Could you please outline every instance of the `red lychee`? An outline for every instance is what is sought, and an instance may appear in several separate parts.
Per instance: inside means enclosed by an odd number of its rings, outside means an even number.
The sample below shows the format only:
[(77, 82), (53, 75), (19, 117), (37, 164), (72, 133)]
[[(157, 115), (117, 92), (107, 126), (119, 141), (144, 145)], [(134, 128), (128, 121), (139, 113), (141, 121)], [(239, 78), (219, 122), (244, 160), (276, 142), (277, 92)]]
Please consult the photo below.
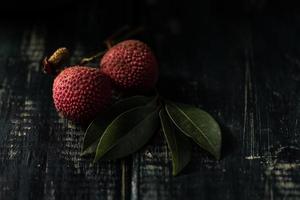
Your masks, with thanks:
[(140, 41), (136, 40), (127, 40), (117, 44), (110, 49), (108, 51), (103, 57), (100, 63), (100, 68), (103, 73), (110, 77), (116, 86), (121, 89), (128, 90), (149, 90), (154, 88), (158, 78), (158, 68), (157, 61), (154, 55), (149, 47), (144, 43)]
[(101, 112), (107, 107), (110, 102), (111, 98), (111, 84), (109, 78), (105, 75), (101, 73), (99, 69), (81, 66), (74, 66), (65, 69), (55, 78), (53, 86), (53, 97), (55, 106), (58, 112), (68, 119), (76, 122), (87, 123), (91, 121), (96, 115)]

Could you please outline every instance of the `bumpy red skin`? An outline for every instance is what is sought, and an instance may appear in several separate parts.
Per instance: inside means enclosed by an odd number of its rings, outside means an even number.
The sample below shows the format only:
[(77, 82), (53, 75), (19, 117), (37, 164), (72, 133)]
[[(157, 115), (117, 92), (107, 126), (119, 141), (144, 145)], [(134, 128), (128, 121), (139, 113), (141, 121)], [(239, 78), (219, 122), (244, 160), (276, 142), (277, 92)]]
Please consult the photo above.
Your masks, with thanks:
[(91, 68), (90, 67), (74, 66), (75, 67), (70, 67), (64, 70), (55, 78), (53, 86), (53, 97), (55, 106), (58, 112), (66, 118), (71, 120), (75, 122), (83, 123), (87, 123), (93, 120), (96, 115), (101, 112), (107, 107), (110, 102), (111, 98), (111, 84), (109, 78), (105, 75), (101, 73), (99, 69)]
[(140, 41), (136, 40), (127, 40), (113, 46), (103, 57), (100, 63), (100, 67), (101, 71), (112, 79), (114, 83), (119, 89), (130, 90), (149, 90), (154, 88), (158, 78), (158, 66), (157, 61), (154, 55), (149, 47), (144, 43)]

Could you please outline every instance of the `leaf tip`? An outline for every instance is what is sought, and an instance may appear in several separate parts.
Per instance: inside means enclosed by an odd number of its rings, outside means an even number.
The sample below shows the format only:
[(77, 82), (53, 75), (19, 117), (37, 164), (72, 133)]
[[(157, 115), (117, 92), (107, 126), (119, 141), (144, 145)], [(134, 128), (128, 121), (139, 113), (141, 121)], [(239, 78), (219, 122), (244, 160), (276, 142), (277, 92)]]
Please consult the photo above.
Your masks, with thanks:
[(95, 158), (92, 162), (93, 165), (95, 165), (98, 160), (96, 159)]
[(219, 151), (217, 151), (212, 154), (213, 155), (215, 159), (219, 161), (221, 158), (221, 152)]
[(216, 157), (216, 158), (218, 161), (221, 160), (221, 154), (218, 154)]
[(81, 158), (83, 156), (85, 156), (89, 153), (85, 150), (82, 150), (80, 154)]
[(98, 163), (99, 158), (100, 159), (96, 154), (93, 161), (93, 163), (94, 165), (97, 161)]
[(173, 176), (177, 176), (179, 173), (180, 172), (176, 171), (173, 170), (172, 174)]

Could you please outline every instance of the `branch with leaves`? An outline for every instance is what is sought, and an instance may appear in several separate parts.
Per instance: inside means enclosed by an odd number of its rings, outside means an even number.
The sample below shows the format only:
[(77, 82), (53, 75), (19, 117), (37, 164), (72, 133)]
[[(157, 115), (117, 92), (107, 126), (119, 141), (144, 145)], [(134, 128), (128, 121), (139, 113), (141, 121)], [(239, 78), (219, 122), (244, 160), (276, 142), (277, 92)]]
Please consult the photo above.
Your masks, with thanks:
[(139, 96), (135, 96), (120, 100), (111, 106), (107, 113), (96, 118), (88, 127), (85, 134), (82, 150), (82, 155), (93, 154), (95, 162), (99, 160), (114, 160), (128, 156), (142, 148), (161, 126), (169, 149), (172, 155), (173, 175), (177, 175), (190, 161), (192, 148), (191, 143), (192, 141), (211, 154), (217, 159), (220, 159), (221, 139), (221, 132), (218, 123), (206, 112), (198, 108), (189, 105), (176, 103), (164, 100), (157, 95), (153, 97)]
[[(172, 102), (164, 99), (158, 93), (154, 96), (134, 96), (120, 100), (105, 110), (106, 105), (110, 105), (113, 91), (111, 84), (124, 92), (133, 91), (150, 91), (154, 90), (158, 77), (158, 64), (152, 51), (146, 44), (140, 41), (130, 40), (117, 43), (143, 30), (142, 27), (129, 32), (119, 39), (115, 38), (129, 29), (125, 26), (108, 38), (105, 42), (107, 49), (87, 58), (81, 59), (81, 65), (102, 57), (99, 69), (93, 69), (87, 66), (73, 66), (67, 68), (63, 66), (69, 55), (68, 48), (58, 48), (51, 57), (46, 57), (43, 62), (44, 70), (47, 74), (57, 75), (54, 81), (53, 91), (54, 103), (58, 111), (71, 120), (86, 121), (91, 122), (85, 133), (81, 155), (94, 155), (94, 162), (101, 160), (114, 160), (126, 157), (142, 148), (150, 139), (158, 129), (162, 129), (169, 149), (172, 155), (173, 175), (177, 175), (190, 161), (192, 152), (191, 143), (195, 143), (218, 159), (220, 159), (221, 141), (221, 132), (218, 123), (206, 112), (198, 108), (189, 105)], [(98, 112), (98, 117), (94, 118)]]

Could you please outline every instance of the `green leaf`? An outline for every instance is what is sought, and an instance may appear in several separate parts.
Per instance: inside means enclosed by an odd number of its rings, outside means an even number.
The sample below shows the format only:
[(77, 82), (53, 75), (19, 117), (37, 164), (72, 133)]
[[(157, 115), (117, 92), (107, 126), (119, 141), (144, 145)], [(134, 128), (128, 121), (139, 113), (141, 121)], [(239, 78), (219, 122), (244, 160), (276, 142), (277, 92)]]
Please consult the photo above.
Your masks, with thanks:
[(177, 104), (168, 102), (166, 105), (166, 110), (169, 116), (175, 125), (186, 135), (190, 137), (201, 147), (209, 152), (218, 159), (220, 159), (221, 141), (221, 133), (220, 128), (217, 122), (206, 112), (198, 108), (191, 106), (183, 104)]
[[(127, 156), (137, 151), (146, 144), (158, 128), (159, 126), (159, 119), (158, 114), (159, 108), (157, 108), (154, 112), (150, 113), (140, 122), (135, 126), (125, 135), (118, 140), (116, 145), (103, 156), (102, 159), (109, 160), (113, 160)], [(135, 115), (139, 116), (139, 112), (140, 113), (142, 109), (136, 109), (136, 110), (132, 112), (137, 112)]]
[[(105, 159), (110, 159), (120, 157), (127, 155), (137, 150), (147, 142), (149, 138), (153, 133), (152, 130), (156, 127), (151, 127), (155, 125), (154, 120), (155, 122), (155, 115), (158, 116), (157, 105), (157, 97), (148, 104), (149, 105), (137, 107), (129, 110), (125, 112), (120, 115), (110, 123), (104, 132), (98, 143), (95, 157), (94, 161), (96, 161), (103, 157), (110, 150), (118, 152), (116, 155), (111, 155), (114, 153), (110, 153)], [(120, 144), (130, 137), (132, 137), (131, 140), (135, 143), (133, 147)], [(137, 138), (133, 138), (138, 134), (142, 134)], [(119, 152), (118, 148), (119, 149), (123, 149), (124, 152)], [(118, 150), (111, 150), (115, 147)], [(133, 145), (132, 142), (129, 144)]]
[(90, 154), (95, 152), (100, 139), (106, 128), (117, 116), (124, 112), (128, 110), (136, 107), (145, 105), (147, 104), (156, 97), (134, 96), (119, 101), (112, 105), (107, 112), (103, 113), (90, 123), (85, 133), (81, 155), (83, 155)]
[(163, 132), (167, 142), (167, 144), (172, 156), (172, 164), (173, 168), (172, 173), (174, 176), (178, 174), (190, 161), (191, 157), (192, 147), (188, 137), (182, 134), (177, 132), (176, 128), (170, 120), (169, 117), (164, 109), (161, 109), (161, 110), (159, 114), (161, 122)]

